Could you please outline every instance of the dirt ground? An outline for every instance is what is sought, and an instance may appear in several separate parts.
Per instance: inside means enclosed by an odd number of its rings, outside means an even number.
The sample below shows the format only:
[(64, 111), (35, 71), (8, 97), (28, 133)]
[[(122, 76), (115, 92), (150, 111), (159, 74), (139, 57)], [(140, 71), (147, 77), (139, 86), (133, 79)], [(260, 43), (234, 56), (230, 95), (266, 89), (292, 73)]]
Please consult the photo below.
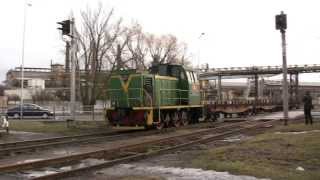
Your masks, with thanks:
[[(206, 144), (200, 144), (193, 146), (184, 148), (172, 153), (158, 156), (151, 158), (146, 159), (141, 161), (129, 164), (123, 164), (119, 165), (109, 168), (104, 169), (74, 178), (68, 178), (68, 180), (76, 180), (94, 179), (101, 180), (105, 179), (120, 180), (166, 180), (164, 179), (173, 180), (205, 180), (209, 179), (222, 180), (257, 180), (257, 178), (249, 176), (242, 176), (232, 175), (226, 172), (222, 173), (213, 171), (207, 171), (199, 169), (194, 169), (193, 160), (200, 156), (209, 150), (212, 149), (242, 142), (253, 137), (255, 134), (262, 132), (259, 130), (255, 132), (248, 133), (248, 135), (241, 134), (233, 136), (224, 140)], [(153, 167), (156, 169), (151, 169), (147, 171), (142, 169), (151, 168), (149, 167)], [(199, 173), (202, 174), (207, 174), (207, 176), (196, 175)], [(191, 174), (189, 173), (193, 171), (197, 171)]]
[[(235, 180), (257, 180), (257, 178), (249, 176), (242, 176), (232, 175), (226, 172), (222, 173), (213, 171), (207, 171), (199, 169), (194, 169), (192, 161), (204, 153), (208, 150), (213, 148), (223, 146), (232, 143), (237, 143), (241, 141), (236, 136), (235, 138), (237, 142), (220, 141), (216, 143), (198, 145), (182, 149), (174, 153), (158, 156), (140, 161), (135, 163), (118, 165), (113, 167), (104, 169), (94, 172), (90, 174), (83, 175), (80, 177), (72, 178), (68, 178), (68, 180), (81, 180), (90, 179), (103, 180), (107, 179), (118, 180), (184, 180), (206, 180), (210, 179), (221, 180), (226, 180), (230, 179)], [(151, 167), (155, 169), (147, 169)], [(246, 138), (246, 136), (240, 136)]]

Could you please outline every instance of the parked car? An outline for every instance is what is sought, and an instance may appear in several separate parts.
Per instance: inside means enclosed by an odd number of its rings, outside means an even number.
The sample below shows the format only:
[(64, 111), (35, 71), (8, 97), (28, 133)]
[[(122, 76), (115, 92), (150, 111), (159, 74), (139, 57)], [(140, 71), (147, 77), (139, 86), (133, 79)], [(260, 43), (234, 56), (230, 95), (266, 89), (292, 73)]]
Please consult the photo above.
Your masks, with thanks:
[[(49, 111), (48, 109), (44, 109), (44, 108), (38, 105), (34, 104), (23, 104), (22, 109), (22, 116), (25, 117), (41, 117), (45, 119), (50, 118), (48, 117), (53, 116), (53, 112)], [(7, 115), (8, 117), (12, 117), (17, 119), (20, 118), (21, 114), (21, 105), (18, 105), (18, 106), (11, 108), (7, 110)]]

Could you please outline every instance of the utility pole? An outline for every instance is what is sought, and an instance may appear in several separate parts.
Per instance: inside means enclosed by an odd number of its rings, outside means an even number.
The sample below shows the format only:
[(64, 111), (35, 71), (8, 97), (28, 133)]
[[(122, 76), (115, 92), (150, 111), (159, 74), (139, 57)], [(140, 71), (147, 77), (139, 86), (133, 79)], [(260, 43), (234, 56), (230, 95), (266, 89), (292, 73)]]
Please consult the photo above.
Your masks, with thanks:
[(66, 42), (65, 57), (65, 71), (66, 73), (70, 73), (70, 44), (67, 40)]
[(283, 86), (282, 90), (283, 98), (283, 111), (284, 125), (287, 125), (288, 123), (288, 90), (287, 73), (287, 69), (286, 50), (286, 38), (285, 34), (287, 26), (287, 18), (286, 14), (283, 13), (283, 11), (281, 11), (281, 14), (275, 16), (276, 24), (276, 28), (278, 31), (279, 29), (281, 33), (282, 43), (282, 55), (283, 63), (282, 67), (283, 71), (283, 81), (282, 86)]
[(70, 96), (71, 106), (71, 110), (72, 120), (75, 120), (75, 110), (76, 96), (75, 92), (76, 86), (75, 79), (76, 71), (75, 54), (75, 22), (73, 17), (70, 24), (71, 32), (71, 49), (70, 47), (71, 53), (70, 52), (71, 56), (71, 91)]

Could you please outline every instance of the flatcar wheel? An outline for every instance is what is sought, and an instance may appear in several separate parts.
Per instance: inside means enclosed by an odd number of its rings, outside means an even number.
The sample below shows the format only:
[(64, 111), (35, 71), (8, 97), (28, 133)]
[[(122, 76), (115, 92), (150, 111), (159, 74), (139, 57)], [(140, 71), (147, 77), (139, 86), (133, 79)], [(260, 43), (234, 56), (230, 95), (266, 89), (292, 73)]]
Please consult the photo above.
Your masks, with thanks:
[(183, 111), (181, 115), (181, 121), (183, 126), (185, 126), (189, 124), (187, 113), (188, 112)]
[(175, 112), (172, 119), (173, 121), (174, 126), (176, 127), (180, 127), (181, 123), (180, 116), (179, 118), (179, 113), (177, 112)]

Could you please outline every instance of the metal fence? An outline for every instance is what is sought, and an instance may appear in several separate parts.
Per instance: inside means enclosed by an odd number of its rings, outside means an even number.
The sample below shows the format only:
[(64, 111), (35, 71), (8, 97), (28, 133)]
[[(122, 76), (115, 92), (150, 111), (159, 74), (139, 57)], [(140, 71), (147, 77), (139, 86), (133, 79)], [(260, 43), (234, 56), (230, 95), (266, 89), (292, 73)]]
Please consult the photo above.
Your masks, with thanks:
[[(104, 121), (105, 119), (104, 115), (104, 111), (108, 104), (106, 103), (100, 103), (95, 105), (85, 106), (83, 105), (79, 102), (77, 102), (75, 106), (76, 107), (75, 114), (75, 120), (80, 121)], [(54, 116), (50, 119), (59, 120), (66, 120), (71, 119), (71, 109), (70, 102), (62, 102), (50, 101), (52, 102), (47, 102), (35, 103), (40, 106), (44, 109), (46, 109), (52, 112)], [(11, 108), (15, 107), (19, 104), (10, 104), (5, 107), (0, 107), (0, 114), (6, 114), (7, 110)], [(37, 119), (42, 118), (41, 116), (37, 117), (34, 116), (30, 117), (24, 115), (23, 119), (24, 118), (29, 119)]]

